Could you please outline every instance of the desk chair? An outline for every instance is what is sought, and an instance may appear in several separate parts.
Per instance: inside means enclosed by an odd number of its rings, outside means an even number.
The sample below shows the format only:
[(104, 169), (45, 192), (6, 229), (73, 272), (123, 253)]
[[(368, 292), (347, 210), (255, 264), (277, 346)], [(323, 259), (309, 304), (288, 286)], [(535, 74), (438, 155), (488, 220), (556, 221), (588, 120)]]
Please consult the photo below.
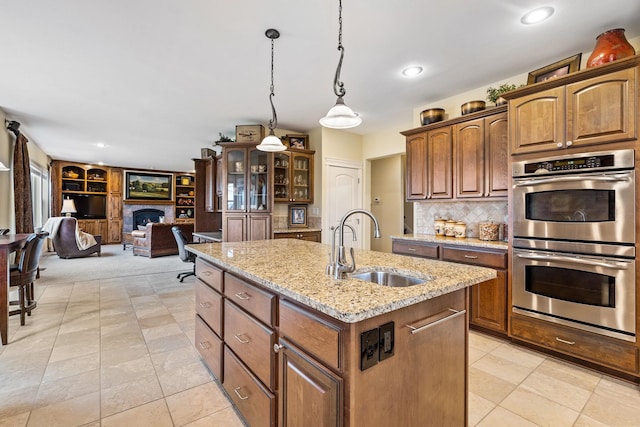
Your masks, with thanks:
[(180, 273), (176, 276), (182, 283), (185, 277), (191, 276), (195, 276), (195, 261), (196, 255), (190, 252), (185, 249), (185, 245), (189, 243), (184, 235), (181, 230), (179, 226), (173, 226), (171, 230), (176, 240), (178, 248), (179, 254), (180, 259), (185, 262), (193, 263), (193, 270), (186, 272)]

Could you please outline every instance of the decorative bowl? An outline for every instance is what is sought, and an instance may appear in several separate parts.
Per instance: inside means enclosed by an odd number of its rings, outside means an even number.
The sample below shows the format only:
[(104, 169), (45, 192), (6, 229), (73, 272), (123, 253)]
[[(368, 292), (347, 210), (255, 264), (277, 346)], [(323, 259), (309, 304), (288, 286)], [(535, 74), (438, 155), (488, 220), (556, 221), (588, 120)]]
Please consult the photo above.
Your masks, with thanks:
[(470, 101), (466, 103), (461, 105), (461, 111), (462, 115), (464, 115), (478, 111), (484, 110), (486, 105), (485, 101), (477, 100), (473, 101)]
[(421, 112), (421, 121), (422, 125), (426, 125), (440, 121), (442, 121), (444, 117), (445, 110), (441, 108), (431, 108)]

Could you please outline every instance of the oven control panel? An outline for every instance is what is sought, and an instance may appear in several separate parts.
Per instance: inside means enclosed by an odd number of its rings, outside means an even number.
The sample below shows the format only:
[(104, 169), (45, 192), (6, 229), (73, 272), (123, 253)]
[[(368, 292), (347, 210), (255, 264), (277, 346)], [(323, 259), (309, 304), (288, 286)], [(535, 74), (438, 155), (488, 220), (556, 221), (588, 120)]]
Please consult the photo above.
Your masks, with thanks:
[(581, 171), (594, 171), (620, 169), (630, 169), (634, 167), (634, 150), (619, 150), (615, 151), (579, 154), (571, 156), (560, 156), (530, 161), (517, 162), (513, 163), (513, 176), (526, 176), (535, 174), (556, 173), (573, 173)]

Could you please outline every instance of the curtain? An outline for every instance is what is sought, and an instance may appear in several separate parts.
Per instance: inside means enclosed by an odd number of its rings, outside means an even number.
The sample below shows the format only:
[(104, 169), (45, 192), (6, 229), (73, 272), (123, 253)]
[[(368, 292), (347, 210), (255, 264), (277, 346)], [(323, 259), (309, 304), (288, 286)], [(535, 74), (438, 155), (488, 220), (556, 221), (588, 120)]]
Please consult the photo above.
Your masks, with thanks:
[(30, 163), (27, 145), (28, 139), (18, 131), (15, 131), (16, 139), (13, 162), (14, 170), (15, 217), (16, 227), (16, 233), (34, 233), (30, 171)]

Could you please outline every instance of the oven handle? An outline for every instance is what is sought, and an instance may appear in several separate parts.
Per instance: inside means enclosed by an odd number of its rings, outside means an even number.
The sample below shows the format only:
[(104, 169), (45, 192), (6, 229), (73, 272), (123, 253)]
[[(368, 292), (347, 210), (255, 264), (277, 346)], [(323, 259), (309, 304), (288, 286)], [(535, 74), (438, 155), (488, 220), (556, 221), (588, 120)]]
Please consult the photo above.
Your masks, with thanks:
[(629, 181), (631, 178), (631, 173), (625, 173), (621, 174), (599, 175), (593, 176), (577, 175), (557, 177), (539, 178), (535, 178), (524, 180), (517, 180), (514, 185), (517, 187), (546, 184), (550, 183), (569, 182), (599, 181), (602, 182), (612, 182)]
[(628, 263), (618, 263), (614, 264), (601, 261), (564, 256), (550, 255), (517, 254), (516, 256), (520, 258), (534, 260), (553, 261), (587, 265), (594, 266), (599, 266), (607, 268), (622, 270), (628, 269)]

